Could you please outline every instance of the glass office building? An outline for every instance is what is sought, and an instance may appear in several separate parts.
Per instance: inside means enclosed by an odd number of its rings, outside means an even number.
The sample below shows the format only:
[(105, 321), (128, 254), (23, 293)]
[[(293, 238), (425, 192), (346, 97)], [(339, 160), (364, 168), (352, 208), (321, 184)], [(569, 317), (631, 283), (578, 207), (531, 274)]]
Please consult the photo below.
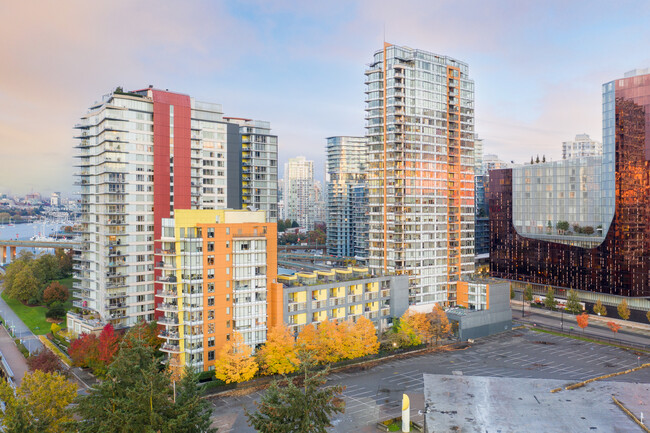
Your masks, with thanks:
[(490, 249), (491, 274), (495, 277), (629, 297), (650, 297), (650, 139), (650, 75), (647, 70), (628, 73), (625, 77), (603, 85), (603, 156), (492, 171), (487, 194), (490, 213), (491, 244)]

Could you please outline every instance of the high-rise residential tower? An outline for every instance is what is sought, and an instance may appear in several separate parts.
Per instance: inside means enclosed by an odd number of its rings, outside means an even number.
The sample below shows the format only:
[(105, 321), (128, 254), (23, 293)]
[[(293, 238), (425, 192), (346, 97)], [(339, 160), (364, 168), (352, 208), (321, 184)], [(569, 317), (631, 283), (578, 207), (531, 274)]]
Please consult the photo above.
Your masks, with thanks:
[(297, 221), (301, 227), (312, 230), (314, 225), (314, 206), (312, 201), (314, 192), (313, 161), (307, 160), (304, 156), (299, 156), (294, 158), (290, 158), (284, 167), (284, 192), (283, 196), (286, 218)]
[(189, 96), (151, 88), (127, 93), (119, 88), (92, 106), (76, 127), (79, 131), (77, 148), (78, 184), (81, 188), (82, 245), (75, 262), (74, 305), (89, 313), (84, 316), (69, 314), (68, 323), (72, 331), (88, 330), (98, 323), (110, 322), (116, 327), (130, 326), (140, 319), (154, 320), (155, 303), (162, 300), (154, 297), (154, 280), (161, 272), (154, 269), (156, 249), (160, 249), (161, 220), (172, 216), (177, 209), (240, 209), (242, 205), (244, 155), (240, 125), (226, 121), (223, 117), (221, 105), (197, 101)]
[(238, 118), (224, 117), (228, 121), (240, 125), (241, 143), (242, 148), (241, 161), (241, 180), (242, 184), (241, 197), (243, 209), (265, 210), (268, 222), (277, 222), (278, 214), (278, 178), (277, 169), (278, 147), (277, 136), (271, 134), (270, 122)]
[(410, 275), (410, 304), (454, 302), (456, 283), (462, 275), (472, 273), (474, 268), (474, 83), (469, 77), (467, 64), (450, 58), (421, 50), (385, 44), (383, 50), (377, 51), (366, 72), (366, 136), (368, 140), (369, 236), (369, 266), (375, 272), (391, 272)]
[(365, 137), (338, 136), (327, 138), (327, 174), (327, 248), (328, 254), (336, 256), (355, 256), (357, 246), (362, 240), (358, 238), (368, 234), (356, 231), (363, 227), (362, 218), (367, 218), (367, 212), (360, 213), (355, 201), (359, 199), (358, 192), (354, 187), (365, 184), (367, 157), (367, 142)]
[(565, 141), (562, 145), (562, 159), (569, 159), (582, 157), (602, 155), (602, 143), (590, 138), (588, 134), (578, 134), (573, 141)]

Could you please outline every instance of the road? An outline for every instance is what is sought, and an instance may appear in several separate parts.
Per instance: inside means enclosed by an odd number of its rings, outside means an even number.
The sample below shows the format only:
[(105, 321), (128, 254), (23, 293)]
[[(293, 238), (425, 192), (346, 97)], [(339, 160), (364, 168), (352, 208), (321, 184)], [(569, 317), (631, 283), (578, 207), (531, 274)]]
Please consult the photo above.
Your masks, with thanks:
[[(618, 340), (622, 343), (628, 343), (646, 345), (650, 350), (650, 330), (642, 330), (623, 326), (618, 333), (614, 333), (604, 324), (595, 320), (590, 320), (588, 325), (584, 332), (584, 337), (598, 337)], [(536, 308), (527, 307), (525, 313), (523, 321), (533, 324), (534, 323), (553, 328), (559, 331), (569, 332), (573, 327), (573, 333), (582, 335), (583, 333), (577, 325), (575, 316), (568, 314), (563, 315), (559, 312), (553, 312)], [(522, 313), (521, 308), (513, 307), (512, 311), (513, 315), (513, 320), (522, 321)]]
[[(14, 330), (15, 337), (21, 339), (28, 351), (32, 354), (40, 350), (44, 347), (40, 341), (24, 323), (20, 319), (13, 311), (4, 300), (0, 296), (0, 316), (2, 316), (5, 321), (7, 327), (12, 326)], [(3, 289), (0, 285), (0, 294)]]

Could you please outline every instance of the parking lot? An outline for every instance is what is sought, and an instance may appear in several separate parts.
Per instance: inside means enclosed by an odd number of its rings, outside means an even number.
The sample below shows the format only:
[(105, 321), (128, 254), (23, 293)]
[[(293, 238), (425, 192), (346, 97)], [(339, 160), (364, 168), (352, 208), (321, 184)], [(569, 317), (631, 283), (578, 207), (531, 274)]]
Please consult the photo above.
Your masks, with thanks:
[[(523, 329), (519, 329), (479, 340), (469, 348), (463, 350), (428, 354), (405, 359), (388, 361), (368, 370), (331, 374), (329, 383), (345, 385), (344, 397), (347, 411), (333, 419), (335, 432), (374, 431), (374, 424), (378, 421), (399, 415), (402, 393), (407, 393), (411, 399), (412, 421), (423, 421), (423, 415), (417, 413), (424, 408), (423, 383), (423, 373), (454, 375), (564, 380), (568, 383), (627, 369), (650, 361), (650, 356), (621, 349)], [(259, 398), (259, 392), (243, 397), (216, 397), (211, 399), (214, 408), (213, 417), (221, 432), (255, 432), (246, 423), (243, 407), (254, 409), (253, 401)], [(650, 383), (650, 369), (643, 369), (636, 372), (610, 379), (616, 381)]]

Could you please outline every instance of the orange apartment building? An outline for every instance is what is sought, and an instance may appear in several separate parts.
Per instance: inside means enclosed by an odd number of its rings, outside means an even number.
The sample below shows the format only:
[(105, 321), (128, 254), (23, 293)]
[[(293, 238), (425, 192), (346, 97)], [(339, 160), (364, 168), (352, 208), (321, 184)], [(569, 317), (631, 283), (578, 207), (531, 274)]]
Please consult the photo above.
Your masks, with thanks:
[(277, 227), (275, 223), (267, 223), (265, 211), (229, 210), (176, 210), (173, 218), (163, 219), (160, 254), (161, 260), (155, 264), (162, 274), (156, 280), (156, 296), (163, 300), (156, 307), (156, 318), (161, 326), (160, 337), (165, 340), (161, 350), (167, 353), (171, 366), (178, 369), (190, 364), (200, 371), (211, 370), (222, 346), (230, 339), (235, 331), (242, 335), (246, 344), (253, 348), (265, 342), (267, 329), (282, 322), (282, 285), (277, 283)]

